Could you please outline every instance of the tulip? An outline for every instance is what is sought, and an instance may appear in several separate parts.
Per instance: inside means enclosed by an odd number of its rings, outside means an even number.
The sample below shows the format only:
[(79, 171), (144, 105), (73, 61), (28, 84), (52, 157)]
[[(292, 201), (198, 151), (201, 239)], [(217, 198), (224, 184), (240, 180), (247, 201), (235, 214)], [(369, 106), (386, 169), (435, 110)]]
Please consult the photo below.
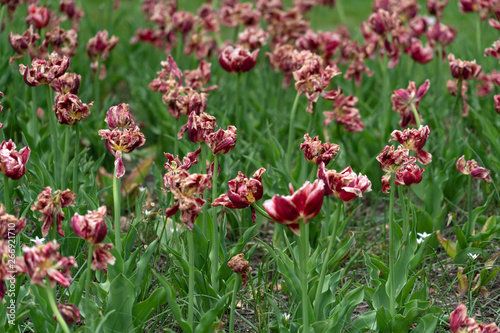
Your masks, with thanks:
[(409, 126), (417, 126), (422, 120), (418, 108), (421, 100), (428, 90), (431, 82), (427, 80), (417, 89), (414, 81), (410, 81), (407, 89), (400, 89), (394, 91), (391, 97), (392, 106), (393, 110), (398, 112), (401, 117), (399, 124), (402, 128)]
[(56, 283), (58, 283), (65, 288), (69, 288), (71, 281), (71, 267), (77, 267), (76, 261), (74, 257), (63, 257), (59, 252), (59, 245), (55, 240), (46, 244), (39, 242), (33, 247), (23, 246), (24, 256), (24, 262), (26, 266), (26, 273), (31, 277), (31, 283), (41, 286), (45, 286), (42, 282), (43, 278), (48, 278), (51, 287), (54, 288)]
[(305, 157), (308, 161), (313, 163), (318, 164), (324, 163), (326, 165), (335, 157), (336, 157), (341, 147), (335, 144), (327, 143), (322, 144), (318, 136), (314, 137), (312, 140), (307, 132), (304, 136), (305, 142), (300, 145), (300, 150), (304, 150)]
[(42, 235), (43, 237), (47, 236), (55, 220), (56, 220), (57, 233), (64, 237), (64, 234), (62, 222), (64, 219), (65, 215), (62, 209), (64, 207), (73, 206), (75, 203), (76, 194), (69, 189), (64, 191), (56, 190), (53, 196), (51, 187), (45, 187), (43, 191), (38, 196), (38, 200), (32, 205), (31, 210), (39, 212), (43, 215), (38, 220), (44, 223), (42, 227)]
[(432, 159), (432, 155), (422, 149), (425, 144), (430, 132), (429, 126), (420, 127), (417, 131), (417, 129), (407, 129), (402, 132), (397, 130), (396, 130), (391, 133), (392, 139), (389, 141), (398, 141), (402, 146), (404, 148), (414, 152), (416, 157), (417, 161), (425, 165), (429, 164)]
[(455, 59), (455, 56), (453, 54), (449, 54), (448, 58), (450, 70), (453, 77), (459, 80), (471, 80), (477, 78), (481, 72), (482, 68), (480, 65), (477, 65), (475, 60), (471, 61), (464, 61), (460, 59)]
[(0, 204), (0, 238), (6, 239), (12, 239), (16, 235), (20, 234), (26, 225), (26, 218), (19, 219), (12, 215), (6, 213), (6, 209), (4, 204)]
[(188, 137), (190, 141), (196, 143), (200, 143), (205, 141), (209, 135), (213, 133), (216, 126), (216, 118), (204, 112), (199, 116), (193, 111), (189, 116), (188, 123), (182, 126), (177, 136), (179, 140), (183, 137), (184, 132), (188, 131)]
[(324, 194), (324, 184), (323, 180), (317, 180), (312, 184), (307, 181), (301, 188), (296, 191), (294, 191), (290, 183), (290, 196), (282, 196), (276, 195), (271, 199), (265, 201), (263, 205), (267, 213), (277, 222), (285, 225), (294, 233), (299, 236), (300, 236), (299, 220), (303, 220), (303, 223), (308, 223), (308, 221), (318, 215), (322, 206)]
[(479, 167), (477, 163), (474, 159), (467, 161), (465, 161), (464, 155), (457, 160), (456, 165), (457, 170), (461, 173), (465, 175), (470, 175), (474, 178), (479, 178), (488, 183), (492, 183), (492, 180), (490, 176), (491, 171), (483, 167)]
[[(77, 306), (73, 304), (69, 303), (57, 303), (57, 307), (61, 315), (66, 323), (70, 326), (80, 321), (80, 317), (81, 315), (79, 310)], [(54, 320), (57, 320), (56, 316), (54, 314)]]
[(26, 171), (25, 167), (30, 155), (30, 148), (26, 147), (22, 148), (19, 152), (15, 150), (17, 146), (10, 139), (7, 143), (5, 140), (0, 144), (0, 172), (4, 173), (8, 177), (14, 180), (20, 179), (24, 175)]
[(237, 137), (237, 128), (234, 126), (228, 126), (227, 130), (220, 129), (216, 132), (212, 133), (206, 137), (206, 142), (212, 151), (214, 155), (219, 153), (224, 154), (228, 153), (229, 151), (233, 149), (236, 143)]
[(260, 50), (258, 49), (252, 52), (238, 46), (236, 48), (232, 46), (227, 46), (221, 53), (219, 56), (219, 63), (223, 69), (229, 72), (236, 72), (238, 73), (250, 71), (256, 64), (258, 55)]
[(321, 163), (318, 170), (318, 178), (322, 180), (325, 184), (325, 194), (340, 198), (342, 201), (347, 202), (351, 201), (357, 197), (362, 197), (362, 194), (371, 191), (371, 182), (367, 177), (361, 174), (356, 175), (349, 166), (340, 172), (325, 169), (325, 164)]
[(87, 104), (83, 103), (79, 98), (79, 97), (71, 93), (65, 94), (58, 94), (55, 96), (53, 108), (55, 112), (59, 124), (64, 124), (72, 126), (78, 121), (82, 120), (90, 115), (90, 109), (94, 102)]

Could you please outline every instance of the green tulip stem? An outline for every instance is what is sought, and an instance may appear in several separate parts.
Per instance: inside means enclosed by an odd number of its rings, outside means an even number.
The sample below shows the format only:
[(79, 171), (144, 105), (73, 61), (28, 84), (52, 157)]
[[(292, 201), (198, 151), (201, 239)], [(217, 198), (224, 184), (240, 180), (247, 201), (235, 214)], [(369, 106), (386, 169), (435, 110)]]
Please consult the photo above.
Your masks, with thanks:
[(308, 286), (308, 274), (307, 270), (308, 248), (309, 244), (308, 240), (307, 229), (304, 221), (299, 219), (300, 235), (300, 240), (301, 244), (299, 253), (300, 259), (300, 274), (302, 294), (302, 300), (301, 298), (302, 306), (303, 326), (302, 333), (309, 333), (309, 309)]
[(6, 213), (9, 214), (12, 208), (11, 195), (11, 191), (9, 178), (8, 176), (4, 174), (4, 204)]
[(399, 199), (401, 203), (401, 207), (403, 220), (403, 243), (406, 242), (409, 236), (409, 220), (408, 213), (405, 200), (406, 200), (404, 193), (404, 187), (402, 186), (398, 186)]
[(50, 282), (46, 282), (46, 284), (45, 288), (49, 304), (58, 322), (61, 326), (62, 330), (66, 333), (70, 333), (70, 331), (66, 323), (58, 309), (56, 303), (52, 288), (51, 289)]
[(188, 240), (189, 262), (189, 278), (188, 282), (189, 286), (188, 295), (188, 322), (191, 328), (193, 326), (194, 312), (194, 285), (195, 269), (194, 258), (195, 254), (194, 239), (193, 231), (188, 229), (187, 234)]
[(468, 235), (470, 238), (473, 234), (474, 232), (474, 225), (472, 217), (472, 176), (469, 175), (468, 180), (468, 228)]
[(242, 280), (240, 275), (236, 273), (234, 287), (232, 296), (230, 312), (229, 325), (229, 333), (233, 333), (234, 331), (234, 321), (236, 305), (237, 298), (239, 290), (242, 284)]
[(293, 104), (293, 105), (290, 116), (289, 130), (288, 135), (288, 141), (286, 159), (286, 166), (290, 171), (291, 167), (291, 160), (292, 150), (293, 140), (295, 132), (294, 130), (296, 111), (298, 106), (298, 102), (300, 94), (298, 91)]
[(390, 280), (390, 293), (389, 297), (390, 301), (390, 311), (391, 317), (395, 317), (395, 275), (394, 260), (395, 262), (394, 253), (394, 205), (396, 188), (395, 181), (395, 172), (392, 172), (391, 175), (390, 203), (389, 210), (389, 258)]
[(266, 211), (264, 210), (254, 202), (255, 203), (251, 203), (251, 207), (253, 207), (257, 213), (258, 213), (262, 216), (269, 220), (273, 220), (272, 219)]
[[(207, 167), (207, 150), (209, 149), (208, 145), (202, 142), (201, 145), (201, 155), (202, 171), (206, 174), (208, 174)], [(203, 214), (202, 223), (202, 228), (203, 232), (205, 235), (207, 234), (208, 226), (207, 205), (203, 205), (203, 209), (202, 214)], [(204, 192), (204, 196), (202, 197), (206, 197), (208, 196), (207, 192), (209, 191), (205, 190)]]
[(61, 165), (59, 163), (61, 162), (60, 159), (58, 143), (58, 137), (57, 118), (55, 112), (51, 112), (52, 101), (51, 100), (51, 89), (49, 86), (47, 94), (47, 114), (49, 121), (49, 129), (51, 134), (52, 140), (52, 148), (54, 151), (54, 175), (57, 175), (59, 173)]
[(90, 303), (91, 305), (91, 299), (90, 295), (91, 293), (90, 289), (92, 281), (92, 271), (91, 267), (93, 256), (93, 244), (89, 244), (89, 247), (87, 257), (86, 283), (85, 297), (86, 303), (85, 301), (86, 307), (85, 312), (86, 318), (86, 322), (90, 324), (93, 323), (92, 313)]
[(69, 154), (69, 139), (70, 135), (69, 133), (70, 129), (70, 125), (66, 125), (64, 133), (64, 148), (62, 164), (61, 172), (61, 185), (60, 190), (64, 190), (66, 186), (66, 168), (68, 164)]
[(117, 250), (120, 255), (122, 255), (121, 232), (120, 215), (121, 217), (121, 180), (117, 176), (117, 171), (115, 170), (113, 178), (113, 190), (114, 212), (114, 216), (115, 238), (115, 245)]
[[(211, 278), (212, 286), (217, 292), (217, 281), (216, 277), (218, 269), (219, 261), (219, 241), (217, 215), (216, 211), (216, 207), (212, 207), (212, 246), (210, 258), (211, 260)], [(212, 202), (217, 196), (217, 185), (218, 163), (218, 159), (219, 155), (215, 153), (213, 161), (214, 165), (212, 181)]]
[(73, 192), (78, 195), (78, 173), (79, 169), (78, 166), (79, 158), (78, 160), (79, 150), (79, 146), (80, 142), (79, 137), (79, 122), (75, 123), (75, 136), (74, 141), (75, 139), (74, 148), (75, 150), (74, 155), (74, 159), (73, 164), (74, 162), (73, 169)]
[[(319, 279), (319, 283), (316, 292), (315, 300), (319, 300), (321, 295), (330, 257), (334, 248), (336, 244), (336, 237), (342, 209), (342, 202), (337, 203), (337, 211), (335, 217), (333, 221), (333, 231), (330, 235), (329, 243), (326, 254), (323, 261)], [(315, 307), (316, 318), (319, 318), (319, 311), (322, 311), (319, 307)], [(329, 215), (328, 218), (332, 218)]]
[(414, 103), (410, 103), (413, 114), (415, 118), (415, 120), (417, 124), (417, 128), (420, 128), (421, 125), (420, 116), (418, 112)]

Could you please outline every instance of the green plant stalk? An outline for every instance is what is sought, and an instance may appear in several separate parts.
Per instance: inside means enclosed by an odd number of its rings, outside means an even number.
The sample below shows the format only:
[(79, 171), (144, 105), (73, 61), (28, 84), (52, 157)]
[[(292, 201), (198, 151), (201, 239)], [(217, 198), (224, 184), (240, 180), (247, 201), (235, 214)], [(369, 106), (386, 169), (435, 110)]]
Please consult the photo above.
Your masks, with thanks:
[(336, 3), (337, 10), (339, 17), (341, 25), (346, 23), (346, 19), (345, 14), (343, 7), (341, 3), (342, 0), (337, 0)]
[(414, 103), (410, 103), (413, 114), (415, 118), (415, 120), (417, 124), (417, 128), (420, 128), (421, 125), (420, 116), (418, 112)]
[[(330, 236), (329, 243), (326, 254), (323, 261), (319, 279), (319, 282), (316, 293), (315, 300), (320, 300), (321, 291), (323, 288), (324, 280), (326, 275), (326, 271), (328, 267), (328, 263), (333, 250), (336, 244), (336, 236), (338, 229), (339, 222), (342, 208), (342, 202), (337, 203), (337, 213), (334, 219), (333, 224), (333, 231)], [(319, 318), (319, 311), (321, 310), (319, 307), (315, 308), (316, 318)]]
[(113, 191), (114, 211), (114, 215), (115, 237), (115, 245), (117, 250), (120, 255), (122, 255), (121, 250), (122, 249), (121, 242), (121, 236), (120, 232), (121, 228), (120, 226), (121, 204), (121, 180), (117, 177), (116, 170), (115, 170), (113, 178)]
[(297, 92), (292, 108), (290, 116), (290, 120), (288, 136), (288, 141), (286, 157), (286, 168), (291, 169), (291, 163), (292, 147), (294, 135), (295, 134), (294, 130), (294, 126), (297, 107), (300, 94), (301, 93)]
[(86, 285), (85, 296), (86, 301), (85, 303), (86, 307), (85, 312), (86, 310), (86, 322), (88, 319), (88, 324), (93, 323), (93, 319), (91, 313), (91, 308), (90, 289), (92, 277), (92, 272), (91, 265), (93, 257), (92, 255), (93, 253), (93, 244), (89, 244), (87, 259)]
[(468, 178), (468, 195), (467, 193), (468, 199), (468, 231), (467, 233), (470, 238), (473, 235), (474, 231), (474, 224), (472, 220), (472, 176), (469, 175)]
[(238, 293), (241, 286), (242, 282), (241, 276), (238, 274), (236, 274), (233, 292), (232, 296), (230, 312), (229, 325), (229, 331), (230, 333), (234, 332), (234, 321), (236, 304)]
[(395, 262), (394, 253), (394, 212), (395, 190), (396, 192), (395, 183), (395, 174), (394, 170), (391, 174), (391, 186), (390, 195), (389, 218), (389, 258), (390, 280), (390, 293), (389, 297), (390, 301), (390, 311), (391, 317), (395, 317), (395, 283), (394, 260)]
[(51, 91), (49, 86), (47, 96), (47, 114), (49, 121), (49, 128), (51, 133), (52, 141), (52, 146), (54, 150), (55, 155), (54, 156), (54, 175), (58, 174), (60, 169), (60, 164), (59, 166), (60, 160), (58, 143), (58, 139), (57, 118), (55, 112), (51, 112)]
[(301, 232), (300, 241), (300, 249), (299, 253), (300, 259), (300, 268), (301, 272), (300, 276), (301, 284), (302, 295), (301, 300), (302, 304), (303, 326), (302, 333), (309, 333), (309, 320), (308, 305), (309, 301), (308, 296), (308, 284), (307, 261), (308, 255), (307, 255), (309, 243), (307, 242), (309, 241), (307, 233), (306, 226), (303, 220), (299, 220), (300, 234)]
[(10, 212), (12, 208), (11, 195), (11, 191), (9, 177), (4, 174), (4, 204), (6, 212), (6, 213), (10, 213)]
[(94, 99), (95, 105), (94, 107), (97, 112), (100, 112), (100, 82), (99, 75), (101, 63), (100, 59), (98, 59), (97, 62), (97, 67), (94, 78)]
[(188, 240), (189, 262), (189, 275), (188, 280), (189, 287), (188, 294), (188, 321), (189, 325), (193, 328), (194, 311), (194, 285), (195, 271), (194, 258), (195, 252), (193, 231), (188, 229), (187, 234)]
[(477, 49), (478, 55), (483, 55), (483, 53), (481, 49), (481, 32), (482, 28), (481, 23), (482, 22), (480, 18), (478, 17), (477, 16), (476, 25), (476, 37)]
[(78, 169), (79, 141), (79, 124), (77, 121), (75, 124), (75, 145), (74, 147), (75, 151), (74, 155), (73, 176), (73, 192), (78, 195)]
[(399, 200), (400, 198), (403, 221), (403, 243), (407, 241), (409, 234), (409, 222), (408, 213), (405, 200), (406, 200), (404, 193), (404, 187), (402, 186), (398, 186)]
[(65, 150), (63, 153), (63, 158), (61, 172), (61, 190), (64, 190), (66, 186), (65, 181), (66, 183), (66, 166), (68, 165), (69, 153), (69, 135), (70, 127), (68, 124), (65, 128), (64, 137), (64, 144)]
[[(207, 151), (209, 148), (207, 144), (205, 143), (201, 143), (202, 147), (201, 153), (201, 157), (202, 169), (205, 174), (208, 174), (207, 169)], [(203, 232), (206, 236), (208, 228), (208, 226), (207, 205), (203, 205), (203, 210), (202, 214), (203, 214), (202, 224), (202, 228)], [(204, 197), (207, 197), (207, 190), (205, 190), (204, 193)]]
[(242, 108), (243, 103), (240, 103), (240, 99), (241, 81), (241, 73), (237, 73), (236, 92), (235, 96), (234, 109), (235, 116), (236, 122), (236, 126), (240, 131), (243, 130), (242, 125), (242, 116), (244, 111)]
[[(212, 245), (210, 257), (211, 261), (211, 278), (212, 286), (217, 293), (218, 289), (216, 276), (217, 274), (219, 262), (219, 242), (218, 227), (217, 218), (216, 207), (212, 207)], [(214, 170), (212, 180), (212, 200), (216, 200), (214, 199), (217, 198), (217, 183), (218, 159), (219, 155), (215, 153), (213, 161), (214, 165)]]
[(70, 331), (66, 323), (58, 309), (56, 303), (51, 286), (50, 287), (50, 282), (46, 282), (46, 284), (45, 288), (49, 304), (62, 329), (65, 333), (70, 333)]

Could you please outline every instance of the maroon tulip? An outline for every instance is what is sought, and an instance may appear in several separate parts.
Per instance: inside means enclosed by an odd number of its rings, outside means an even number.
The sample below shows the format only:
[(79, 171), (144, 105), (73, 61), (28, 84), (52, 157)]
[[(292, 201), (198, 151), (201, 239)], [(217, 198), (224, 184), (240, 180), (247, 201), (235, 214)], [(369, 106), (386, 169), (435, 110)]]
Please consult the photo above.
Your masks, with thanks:
[(322, 144), (317, 135), (313, 140), (307, 132), (304, 136), (305, 142), (300, 145), (300, 150), (304, 150), (305, 157), (308, 161), (313, 163), (318, 164), (324, 163), (326, 165), (335, 157), (336, 157), (341, 147), (335, 144), (327, 143)]
[(26, 273), (30, 276), (32, 284), (36, 284), (40, 286), (44, 286), (42, 280), (47, 277), (51, 286), (53, 289), (57, 283), (66, 288), (69, 288), (71, 281), (71, 267), (77, 267), (76, 259), (73, 256), (69, 257), (63, 257), (59, 252), (59, 245), (55, 240), (44, 245), (39, 240), (34, 247), (23, 246), (24, 256), (24, 260)]
[(47, 236), (53, 224), (55, 218), (56, 222), (57, 232), (63, 237), (65, 236), (63, 228), (62, 222), (66, 216), (62, 210), (63, 207), (73, 206), (75, 203), (76, 194), (69, 189), (64, 191), (56, 190), (52, 196), (52, 189), (48, 185), (38, 196), (38, 200), (32, 205), (31, 210), (39, 212), (43, 215), (38, 220), (44, 223), (42, 227), (42, 235), (43, 237)]
[(317, 180), (312, 184), (307, 181), (299, 190), (295, 191), (295, 193), (290, 183), (290, 196), (282, 196), (276, 195), (271, 199), (265, 201), (263, 205), (267, 213), (277, 222), (286, 225), (291, 231), (300, 236), (300, 231), (299, 220), (303, 220), (303, 223), (308, 223), (308, 221), (318, 215), (322, 206), (324, 195), (324, 182), (321, 180)]
[(237, 130), (235, 126), (228, 126), (227, 130), (220, 129), (216, 132), (212, 133), (206, 137), (206, 142), (212, 151), (214, 155), (218, 153), (225, 154), (234, 148), (237, 138)]
[(39, 7), (35, 4), (31, 4), (28, 8), (28, 13), (26, 17), (26, 23), (29, 25), (33, 24), (34, 25), (36, 29), (40, 29), (44, 28), (49, 24), (50, 20), (50, 13), (47, 7)]
[(78, 96), (71, 93), (65, 94), (57, 94), (54, 101), (53, 109), (55, 112), (59, 124), (64, 124), (72, 126), (78, 121), (82, 120), (90, 115), (90, 108), (93, 104), (93, 102), (86, 104), (81, 101)]
[(409, 186), (415, 184), (419, 184), (422, 179), (422, 174), (425, 169), (421, 169), (417, 164), (411, 163), (402, 168), (396, 172), (395, 177), (396, 177), (395, 182), (398, 185), (404, 185)]
[(340, 172), (333, 170), (327, 170), (324, 163), (319, 165), (318, 174), (318, 178), (324, 181), (325, 185), (325, 195), (331, 195), (340, 199), (345, 202), (348, 202), (358, 197), (362, 197), (362, 194), (371, 191), (371, 183), (368, 178), (360, 173), (359, 175), (352, 171), (351, 167), (346, 168)]
[(186, 131), (188, 132), (188, 137), (191, 142), (198, 143), (204, 142), (209, 135), (213, 133), (216, 126), (216, 118), (204, 112), (199, 116), (193, 111), (189, 116), (188, 123), (181, 127), (181, 128), (177, 135), (178, 139), (182, 139), (183, 136)]
[(30, 148), (26, 147), (22, 148), (19, 152), (15, 150), (17, 146), (10, 139), (7, 143), (5, 140), (0, 144), (0, 172), (4, 173), (8, 177), (14, 180), (20, 179), (24, 175), (26, 171), (25, 167), (27, 162), (30, 155)]
[(396, 130), (391, 133), (392, 139), (389, 141), (398, 141), (404, 148), (409, 150), (415, 152), (415, 156), (417, 161), (425, 165), (429, 164), (432, 159), (432, 155), (426, 151), (422, 150), (425, 144), (430, 132), (430, 130), (428, 126), (421, 127), (417, 130), (418, 129), (405, 129), (403, 132)]
[(479, 65), (477, 65), (475, 60), (471, 61), (464, 61), (460, 59), (455, 59), (455, 56), (453, 54), (449, 54), (448, 58), (450, 70), (453, 77), (457, 79), (469, 80), (477, 78), (483, 68)]
[(244, 254), (240, 253), (229, 260), (227, 264), (228, 268), (232, 270), (234, 272), (240, 275), (242, 280), (242, 288), (246, 288), (245, 287), (249, 279), (249, 273), (253, 270), (250, 266), (248, 261), (244, 259)]
[[(80, 317), (81, 315), (79, 310), (77, 306), (73, 304), (69, 303), (57, 303), (57, 307), (60, 313), (67, 325), (71, 326), (75, 323), (80, 321)], [(57, 320), (55, 314), (53, 319)]]
[(236, 72), (238, 73), (250, 71), (256, 65), (257, 59), (260, 49), (251, 52), (241, 47), (227, 46), (221, 53), (219, 56), (219, 63), (223, 69), (229, 72)]
[(110, 107), (107, 111), (105, 121), (111, 130), (112, 129), (119, 128), (119, 129), (132, 128), (135, 124), (132, 115), (129, 109), (129, 104), (122, 103), (118, 105)]
[(77, 236), (84, 239), (88, 242), (93, 244), (100, 243), (103, 241), (107, 233), (107, 227), (105, 218), (106, 216), (106, 206), (102, 206), (96, 211), (89, 211), (86, 215), (82, 216), (77, 213), (71, 218), (71, 226), (73, 230)]
[(459, 172), (465, 175), (471, 175), (472, 177), (481, 179), (486, 182), (491, 183), (493, 182), (490, 176), (491, 171), (483, 167), (479, 167), (477, 163), (474, 159), (467, 161), (465, 161), (464, 155), (457, 160), (456, 167)]
[(26, 225), (26, 218), (19, 219), (12, 215), (6, 213), (6, 209), (4, 204), (0, 204), (0, 238), (6, 239), (10, 239), (14, 236), (19, 234), (23, 230)]

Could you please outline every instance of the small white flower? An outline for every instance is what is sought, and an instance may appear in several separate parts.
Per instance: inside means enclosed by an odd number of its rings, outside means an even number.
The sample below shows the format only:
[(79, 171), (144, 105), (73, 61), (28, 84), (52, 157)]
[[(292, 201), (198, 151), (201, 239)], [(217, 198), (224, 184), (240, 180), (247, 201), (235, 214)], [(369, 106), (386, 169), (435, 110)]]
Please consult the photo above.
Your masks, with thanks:
[(144, 214), (149, 216), (150, 215), (152, 211), (151, 210), (147, 210), (147, 208), (144, 213), (146, 213)]
[(420, 244), (424, 241), (424, 239), (432, 235), (430, 234), (429, 234), (425, 232), (423, 233), (418, 233), (416, 234), (420, 237), (417, 239), (417, 243)]
[(467, 253), (468, 256), (473, 260), (477, 259), (479, 256), (479, 254), (477, 254)]
[(37, 245), (44, 244), (45, 238), (40, 238), (37, 236), (36, 235), (35, 239), (31, 239), (31, 242), (33, 242)]
[(288, 323), (291, 317), (291, 314), (284, 312), (282, 318), (283, 322), (287, 323), (287, 321)]
[(146, 187), (139, 187), (139, 191), (142, 192), (146, 190)]

